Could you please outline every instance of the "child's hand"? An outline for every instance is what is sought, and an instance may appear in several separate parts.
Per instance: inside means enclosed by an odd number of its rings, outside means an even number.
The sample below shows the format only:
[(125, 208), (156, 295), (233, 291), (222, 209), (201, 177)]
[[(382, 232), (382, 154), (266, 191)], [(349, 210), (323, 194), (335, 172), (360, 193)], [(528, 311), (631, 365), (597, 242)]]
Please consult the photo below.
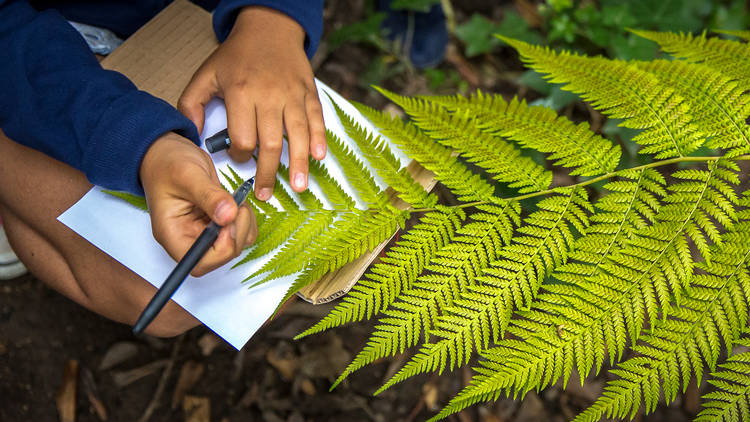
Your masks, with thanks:
[(254, 215), (247, 205), (237, 206), (232, 196), (221, 187), (212, 162), (208, 155), (189, 140), (173, 133), (168, 133), (156, 140), (147, 151), (140, 168), (140, 175), (149, 207), (153, 236), (175, 260), (181, 259), (211, 219), (223, 227), (213, 245), (191, 273), (195, 276), (200, 276), (224, 264), (241, 253), (244, 247), (253, 243), (257, 234), (257, 229)]
[(202, 131), (204, 120), (204, 108), (213, 96), (223, 97), (226, 105), (229, 135), (232, 141), (229, 153), (234, 160), (242, 162), (249, 160), (259, 143), (255, 191), (257, 199), (266, 200), (271, 197), (282, 148), (282, 128), (286, 129), (289, 141), (290, 180), (293, 190), (300, 192), (307, 188), (308, 154), (319, 160), (326, 155), (325, 131), (321, 108), (311, 68), (303, 48), (305, 33), (296, 21), (280, 12), (262, 7), (246, 7), (240, 12), (230, 35), (204, 63), (195, 74), (183, 93), (178, 108)]

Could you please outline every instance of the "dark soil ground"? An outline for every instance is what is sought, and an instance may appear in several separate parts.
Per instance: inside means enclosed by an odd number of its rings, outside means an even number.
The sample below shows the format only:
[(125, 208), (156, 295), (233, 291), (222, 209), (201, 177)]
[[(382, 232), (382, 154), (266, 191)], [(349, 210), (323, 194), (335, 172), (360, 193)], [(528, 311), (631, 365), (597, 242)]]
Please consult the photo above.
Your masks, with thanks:
[[(56, 397), (66, 382), (78, 379), (75, 412), (78, 421), (138, 421), (149, 415), (147, 408), (153, 409), (149, 420), (302, 422), (307, 421), (423, 421), (431, 416), (469, 380), (469, 368), (440, 376), (417, 377), (374, 398), (371, 393), (406, 360), (400, 356), (383, 360), (356, 373), (334, 391), (328, 392), (330, 384), (364, 345), (372, 325), (360, 324), (296, 341), (291, 338), (321, 318), (333, 305), (312, 306), (297, 299), (282, 315), (262, 328), (239, 353), (201, 326), (176, 339), (134, 338), (128, 326), (114, 323), (88, 311), (44, 286), (32, 274), (0, 283), (0, 422), (59, 420)], [(598, 396), (606, 379), (600, 376), (582, 388), (572, 379), (566, 391), (558, 385), (539, 394), (529, 393), (523, 401), (507, 399), (474, 407), (449, 419), (455, 421), (561, 421), (570, 419)], [(313, 60), (317, 76), (347, 97), (378, 108), (386, 105), (382, 97), (361, 85), (359, 77), (378, 53), (374, 48), (360, 45), (346, 45), (329, 54), (324, 50)], [(471, 86), (512, 95), (524, 89), (509, 81), (507, 75), (517, 75), (523, 69), (511, 52), (469, 61), (462, 58), (453, 44), (445, 63), (439, 68), (459, 73)], [(326, 13), (326, 33), (361, 16), (364, 2), (328, 1)], [(680, 421), (697, 414), (697, 390), (693, 385), (684, 398), (646, 418), (637, 419)], [(405, 94), (428, 93), (426, 78), (419, 73), (406, 71), (385, 80), (386, 87)], [(509, 4), (486, 1), (483, 6), (490, 16)], [(72, 360), (78, 363), (78, 377), (65, 374)]]

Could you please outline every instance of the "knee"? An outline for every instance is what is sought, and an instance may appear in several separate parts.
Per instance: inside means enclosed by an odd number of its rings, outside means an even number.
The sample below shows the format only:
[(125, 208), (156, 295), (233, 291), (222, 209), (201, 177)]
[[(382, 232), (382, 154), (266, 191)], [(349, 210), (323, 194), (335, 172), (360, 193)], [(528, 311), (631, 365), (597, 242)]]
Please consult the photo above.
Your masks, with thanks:
[[(174, 302), (170, 301), (151, 323), (144, 331), (147, 334), (156, 337), (160, 337), (164, 338), (175, 337), (184, 333), (200, 324), (198, 320)], [(134, 316), (133, 323), (140, 314), (139, 310)]]

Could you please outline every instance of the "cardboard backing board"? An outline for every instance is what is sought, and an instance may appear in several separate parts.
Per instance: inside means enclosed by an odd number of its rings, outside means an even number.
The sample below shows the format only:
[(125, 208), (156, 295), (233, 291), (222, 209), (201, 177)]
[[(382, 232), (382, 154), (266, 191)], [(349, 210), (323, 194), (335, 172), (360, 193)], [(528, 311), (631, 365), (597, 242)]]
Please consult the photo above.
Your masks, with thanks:
[[(100, 63), (103, 67), (120, 72), (128, 77), (138, 88), (162, 99), (175, 106), (183, 90), (196, 70), (218, 45), (212, 26), (210, 13), (186, 0), (176, 0), (129, 38)], [(305, 300), (314, 304), (326, 303), (347, 293), (389, 241), (385, 241), (371, 251), (336, 271), (326, 275), (320, 280), (300, 290), (297, 294)], [(429, 190), (436, 184), (433, 175), (414, 161), (407, 168), (417, 181)], [(397, 207), (404, 209), (405, 204), (397, 199), (389, 188), (388, 193)]]

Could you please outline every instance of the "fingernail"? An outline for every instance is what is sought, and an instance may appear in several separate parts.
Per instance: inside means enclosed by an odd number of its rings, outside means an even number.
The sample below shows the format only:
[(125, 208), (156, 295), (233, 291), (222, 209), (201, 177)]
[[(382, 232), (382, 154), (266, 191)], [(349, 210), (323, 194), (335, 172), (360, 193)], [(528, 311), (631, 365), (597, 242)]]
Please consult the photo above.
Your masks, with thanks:
[(236, 239), (236, 225), (233, 223), (232, 222), (229, 226), (229, 233), (230, 237), (234, 240)]
[(315, 158), (321, 159), (324, 157), (326, 150), (325, 146), (320, 144), (319, 144), (314, 147)]
[(214, 220), (223, 220), (225, 215), (229, 212), (230, 212), (232, 205), (227, 201), (222, 201), (216, 208), (214, 214)]
[(269, 199), (272, 194), (272, 190), (273, 189), (265, 187), (267, 188), (262, 188), (258, 193), (257, 198), (264, 201)]
[(306, 178), (304, 174), (302, 173), (297, 173), (294, 179), (294, 182), (297, 188), (302, 189), (304, 189), (306, 184)]

